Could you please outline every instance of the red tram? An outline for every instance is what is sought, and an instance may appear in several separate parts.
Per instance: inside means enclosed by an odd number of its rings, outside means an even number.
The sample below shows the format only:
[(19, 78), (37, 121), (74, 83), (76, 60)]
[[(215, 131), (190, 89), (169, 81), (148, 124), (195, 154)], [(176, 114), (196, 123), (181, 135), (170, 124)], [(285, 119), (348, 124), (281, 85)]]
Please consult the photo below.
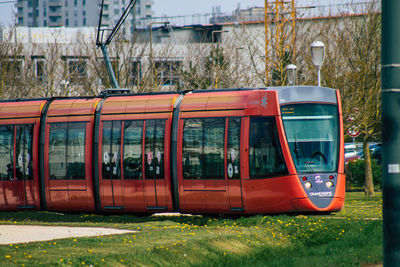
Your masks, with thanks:
[(177, 211), (191, 213), (230, 213), (238, 214), (339, 211), (343, 207), (345, 187), (343, 131), (341, 105), (338, 91), (328, 88), (295, 86), (257, 89), (234, 89), (142, 94), (105, 94), (95, 97), (60, 98), (4, 101), (0, 102), (0, 210), (13, 210), (40, 209), (54, 211), (114, 212), (149, 213), (167, 211)]

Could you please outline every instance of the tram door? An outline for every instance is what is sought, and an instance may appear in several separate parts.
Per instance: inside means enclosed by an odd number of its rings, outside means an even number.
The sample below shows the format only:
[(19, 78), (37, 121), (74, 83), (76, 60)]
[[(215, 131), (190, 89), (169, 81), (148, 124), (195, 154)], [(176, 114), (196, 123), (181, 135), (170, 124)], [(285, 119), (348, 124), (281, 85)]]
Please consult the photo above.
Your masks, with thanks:
[(167, 209), (166, 194), (166, 185), (164, 171), (164, 159), (165, 127), (165, 120), (145, 120), (145, 142), (144, 146), (145, 164), (145, 190), (147, 209), (153, 210)]
[(0, 150), (0, 176), (2, 193), (3, 199), (0, 200), (0, 206), (16, 206), (19, 208), (35, 208), (35, 204), (32, 167), (32, 149), (33, 125), (29, 124), (30, 125), (0, 125), (0, 139), (2, 140)]
[(121, 121), (103, 121), (102, 144), (102, 201), (105, 209), (124, 209), (123, 195), (123, 191), (121, 175)]
[(231, 211), (243, 211), (243, 205), (242, 188), (240, 176), (240, 150), (241, 122), (241, 118), (228, 118), (227, 131), (226, 129), (227, 135), (226, 155), (227, 161), (226, 166), (227, 182), (229, 203), (229, 207)]

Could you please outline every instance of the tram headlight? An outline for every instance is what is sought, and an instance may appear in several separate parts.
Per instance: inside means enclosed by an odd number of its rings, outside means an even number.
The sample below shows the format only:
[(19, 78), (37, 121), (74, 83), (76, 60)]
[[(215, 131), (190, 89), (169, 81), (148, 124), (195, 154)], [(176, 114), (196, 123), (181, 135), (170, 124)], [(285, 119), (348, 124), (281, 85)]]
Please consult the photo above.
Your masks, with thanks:
[(335, 184), (331, 181), (327, 181), (326, 183), (326, 187), (328, 188), (332, 188), (334, 185)]
[(311, 189), (312, 185), (311, 182), (306, 182), (304, 185), (306, 189)]

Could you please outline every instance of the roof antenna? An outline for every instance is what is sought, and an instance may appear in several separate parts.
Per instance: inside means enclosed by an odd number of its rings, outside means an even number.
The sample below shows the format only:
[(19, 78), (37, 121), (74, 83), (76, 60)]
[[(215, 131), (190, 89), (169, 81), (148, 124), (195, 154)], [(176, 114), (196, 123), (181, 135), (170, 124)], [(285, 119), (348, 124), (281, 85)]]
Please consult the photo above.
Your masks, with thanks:
[[(102, 0), (101, 5), (99, 20), (98, 28), (97, 32), (96, 45), (101, 48), (103, 54), (103, 58), (106, 65), (107, 71), (112, 85), (117, 91), (121, 93), (126, 90), (123, 89), (121, 90), (116, 79), (114, 71), (110, 60), (108, 55), (107, 46), (112, 40), (123, 23), (128, 16), (138, 0), (131, 0), (128, 5), (125, 9), (119, 20), (113, 29), (106, 28), (102, 28), (102, 20), (103, 14), (104, 0)], [(107, 31), (111, 31), (106, 40), (103, 42), (104, 32)]]

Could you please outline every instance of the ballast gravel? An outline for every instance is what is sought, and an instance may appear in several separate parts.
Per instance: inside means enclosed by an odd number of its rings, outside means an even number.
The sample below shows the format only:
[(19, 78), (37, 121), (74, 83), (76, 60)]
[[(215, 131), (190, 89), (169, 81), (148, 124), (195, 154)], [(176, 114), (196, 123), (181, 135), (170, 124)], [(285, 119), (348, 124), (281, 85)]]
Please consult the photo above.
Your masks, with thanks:
[(21, 225), (0, 225), (0, 244), (8, 244), (25, 243), (43, 241), (47, 241), (57, 239), (80, 237), (100, 236), (105, 235), (123, 234), (128, 233), (133, 233), (137, 231), (117, 229), (107, 228), (83, 227), (74, 227), (52, 226), (43, 226)]

